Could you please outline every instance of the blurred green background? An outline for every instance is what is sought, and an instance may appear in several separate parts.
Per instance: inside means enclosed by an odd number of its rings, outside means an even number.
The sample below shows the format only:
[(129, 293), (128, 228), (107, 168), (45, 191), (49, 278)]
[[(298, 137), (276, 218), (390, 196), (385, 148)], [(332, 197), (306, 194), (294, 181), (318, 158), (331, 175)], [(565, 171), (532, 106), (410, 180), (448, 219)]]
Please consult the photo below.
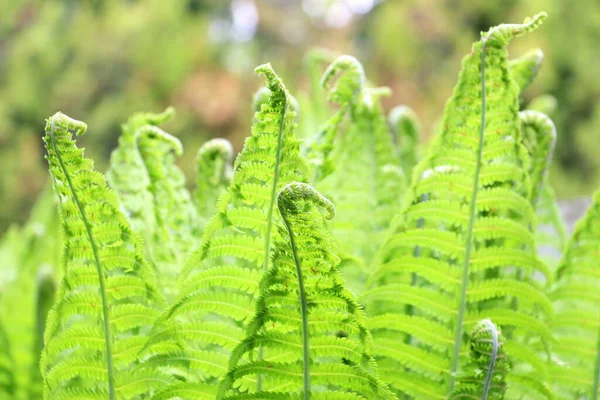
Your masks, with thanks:
[(536, 82), (528, 91), (524, 103), (541, 94), (552, 94), (559, 104), (552, 116), (560, 133), (551, 176), (559, 198), (586, 196), (600, 185), (600, 89), (598, 47), (600, 40), (600, 2), (596, 0), (468, 0), (94, 0), (3, 0), (0, 12), (0, 237), (10, 224), (24, 222), (35, 199), (49, 179), (41, 138), (45, 119), (59, 110), (88, 123), (89, 133), (80, 139), (102, 172), (106, 169), (110, 151), (116, 146), (121, 125), (135, 111), (160, 111), (173, 104), (178, 114), (165, 128), (182, 140), (186, 151), (178, 163), (191, 176), (196, 149), (210, 137), (227, 137), (238, 150), (249, 132), (252, 94), (260, 84), (252, 69), (269, 60), (294, 94), (303, 99), (324, 100), (323, 92), (312, 91), (303, 54), (315, 45), (355, 56), (364, 64), (368, 76), (379, 85), (389, 86), (394, 94), (384, 102), (387, 109), (401, 103), (411, 106), (421, 118), (425, 141), (431, 136), (457, 78), (461, 59), (482, 31), (502, 22), (522, 22), (524, 18), (543, 10), (548, 12), (549, 20), (536, 33), (519, 40), (511, 48), (511, 57), (517, 57), (532, 47), (542, 48), (546, 59)]

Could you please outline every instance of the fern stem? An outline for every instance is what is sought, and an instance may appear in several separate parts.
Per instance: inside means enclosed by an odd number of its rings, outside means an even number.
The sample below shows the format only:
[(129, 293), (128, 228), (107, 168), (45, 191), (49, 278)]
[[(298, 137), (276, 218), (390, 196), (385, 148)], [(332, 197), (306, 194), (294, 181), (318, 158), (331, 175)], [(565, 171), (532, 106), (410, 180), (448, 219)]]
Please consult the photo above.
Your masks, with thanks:
[[(273, 216), (276, 198), (277, 196), (277, 189), (279, 177), (281, 157), (281, 150), (283, 142), (283, 137), (288, 104), (287, 94), (282, 109), (281, 116), (281, 120), (279, 128), (277, 148), (273, 182), (272, 186), (270, 202), (267, 219), (267, 224), (265, 236), (264, 258), (263, 265), (263, 270), (264, 272), (268, 271), (269, 266), (271, 239), (271, 234), (273, 223)], [(257, 391), (262, 390), (262, 375), (259, 374), (257, 378)], [(258, 360), (263, 359), (263, 349), (261, 346), (258, 351)]]
[(307, 300), (306, 297), (300, 260), (299, 259), (294, 234), (291, 225), (286, 216), (286, 211), (280, 208), (280, 211), (287, 230), (289, 234), (293, 258), (296, 267), (299, 290), (299, 297), (301, 310), (302, 328), (303, 354), (303, 400), (309, 400), (310, 396), (310, 390), (311, 386), (310, 379), (310, 368), (309, 337), (308, 314)]
[(487, 320), (482, 321), (488, 328), (492, 336), (492, 352), (489, 365), (484, 384), (481, 400), (487, 400), (489, 390), (491, 385), (491, 381), (495, 366), (498, 354), (499, 342), (498, 336), (498, 332), (496, 327), (490, 320), (486, 319)]
[(113, 363), (111, 336), (109, 312), (108, 302), (106, 292), (106, 283), (102, 265), (100, 260), (98, 248), (92, 232), (91, 226), (86, 217), (83, 206), (80, 201), (75, 189), (74, 189), (71, 177), (64, 163), (56, 143), (55, 130), (55, 120), (53, 117), (52, 121), (50, 134), (53, 148), (61, 168), (65, 176), (75, 202), (83, 220), (93, 253), (99, 280), (104, 326), (105, 345), (107, 369), (108, 381), (108, 392), (110, 400), (116, 400)]
[(600, 328), (598, 332), (597, 339), (596, 350), (597, 350), (594, 369), (594, 377), (591, 395), (590, 400), (598, 400), (598, 392), (600, 385)]
[(465, 249), (461, 289), (454, 344), (449, 383), (449, 394), (453, 390), (455, 382), (455, 375), (458, 370), (463, 331), (463, 327), (466, 305), (467, 288), (469, 277), (470, 257), (473, 239), (473, 233), (476, 214), (476, 205), (484, 144), (486, 117), (486, 93), (485, 70), (486, 37), (482, 41), (480, 66), (481, 74), (481, 119), (480, 126), (479, 145), (477, 157), (476, 170), (474, 176), (473, 191), (470, 204), (469, 219), (469, 223), (465, 240), (466, 244)]

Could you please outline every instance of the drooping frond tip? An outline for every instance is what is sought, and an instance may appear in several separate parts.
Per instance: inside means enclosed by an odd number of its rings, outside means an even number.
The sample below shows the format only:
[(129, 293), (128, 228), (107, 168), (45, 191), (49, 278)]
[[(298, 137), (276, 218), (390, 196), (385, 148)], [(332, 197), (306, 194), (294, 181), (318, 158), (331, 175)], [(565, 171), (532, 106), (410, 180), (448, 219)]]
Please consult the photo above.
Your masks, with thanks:
[(268, 89), (272, 92), (272, 95), (276, 93), (286, 93), (285, 85), (279, 76), (275, 72), (271, 64), (267, 63), (256, 67), (254, 71), (260, 76), (264, 77), (266, 81), (266, 85)]
[(326, 219), (332, 219), (335, 215), (335, 208), (332, 202), (330, 201), (311, 186), (307, 184), (298, 182), (294, 182), (288, 184), (281, 189), (277, 197), (277, 205), (282, 215), (289, 213), (296, 213), (300, 212), (297, 205), (297, 201), (310, 201), (326, 210)]
[(337, 76), (338, 78), (332, 88), (329, 90), (328, 99), (335, 103), (342, 104), (348, 102), (359, 92), (363, 89), (366, 80), (364, 70), (360, 62), (354, 57), (347, 55), (342, 55), (334, 60), (324, 73), (321, 82), (321, 86), (326, 89), (333, 78)]
[(482, 33), (482, 41), (489, 43), (494, 43), (501, 47), (507, 46), (511, 40), (524, 34), (532, 31), (538, 28), (547, 17), (547, 12), (540, 12), (532, 18), (528, 17), (522, 24), (502, 24), (492, 28), (486, 33)]
[[(74, 132), (78, 136), (82, 135), (86, 132), (87, 128), (87, 124), (81, 121), (76, 120), (66, 115), (61, 112), (58, 112), (47, 120), (47, 127), (50, 127), (49, 133), (52, 137), (58, 133), (70, 134), (68, 132)], [(63, 128), (57, 130), (56, 127)]]
[(530, 85), (537, 75), (542, 65), (544, 55), (541, 49), (532, 49), (516, 59), (509, 61), (509, 69), (512, 77), (517, 83), (520, 89), (521, 93), (523, 93), (524, 89)]
[(228, 162), (230, 162), (233, 156), (233, 148), (231, 144), (228, 140), (220, 138), (215, 138), (207, 142), (199, 148), (197, 154), (196, 159), (199, 160), (204, 157), (211, 155), (214, 155)]
[(165, 143), (174, 151), (175, 155), (179, 156), (183, 154), (183, 146), (180, 140), (174, 136), (153, 125), (148, 125), (141, 127), (137, 136), (136, 135), (136, 140), (145, 139), (147, 138), (161, 141)]

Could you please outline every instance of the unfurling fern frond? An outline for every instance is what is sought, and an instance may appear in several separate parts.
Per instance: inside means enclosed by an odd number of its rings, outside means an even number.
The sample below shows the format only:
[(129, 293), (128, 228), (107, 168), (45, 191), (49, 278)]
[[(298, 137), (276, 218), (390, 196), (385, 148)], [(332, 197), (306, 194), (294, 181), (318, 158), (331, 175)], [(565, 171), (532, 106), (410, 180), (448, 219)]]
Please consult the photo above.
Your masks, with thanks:
[(389, 114), (389, 123), (395, 139), (400, 165), (406, 177), (411, 177), (413, 168), (419, 160), (418, 147), (421, 131), (420, 121), (416, 113), (408, 106), (401, 105), (393, 108)]
[(554, 269), (562, 254), (566, 241), (566, 231), (556, 201), (556, 197), (548, 179), (548, 170), (552, 157), (556, 141), (556, 130), (554, 124), (545, 114), (535, 111), (528, 110), (520, 113), (523, 132), (523, 141), (532, 159), (530, 174), (532, 181), (532, 189), (531, 200), (535, 209), (537, 221), (536, 238), (537, 247), (545, 262)]
[[(329, 158), (335, 163), (335, 170), (317, 185), (320, 191), (326, 194), (336, 205), (338, 216), (332, 224), (334, 236), (338, 241), (345, 260), (342, 272), (354, 291), (360, 293), (370, 273), (370, 267), (377, 249), (383, 239), (383, 234), (388, 227), (395, 210), (399, 205), (405, 182), (403, 172), (399, 165), (394, 145), (385, 116), (379, 103), (379, 96), (390, 93), (388, 88), (364, 88), (362, 82), (362, 66), (354, 59), (348, 56), (342, 56), (333, 63), (324, 77), (325, 82), (340, 64), (349, 72), (339, 78), (334, 86), (333, 99), (352, 98), (348, 105), (349, 117), (345, 129), (340, 129), (333, 140), (334, 149)], [(359, 80), (352, 84), (350, 79)]]
[(145, 345), (150, 328), (164, 302), (155, 285), (155, 276), (142, 257), (141, 239), (132, 230), (126, 217), (121, 211), (116, 194), (108, 188), (104, 177), (93, 169), (93, 162), (85, 157), (71, 137), (72, 132), (79, 135), (86, 131), (85, 124), (58, 113), (47, 121), (44, 140), (55, 192), (59, 200), (59, 209), (65, 240), (63, 259), (65, 272), (57, 293), (57, 299), (47, 319), (41, 368), (44, 379), (44, 399), (78, 398), (83, 399), (141, 399), (170, 380), (168, 376), (160, 374), (158, 370), (149, 375), (137, 360), (137, 354)]
[[(350, 111), (356, 99), (363, 90), (365, 83), (365, 77), (362, 65), (353, 57), (345, 55), (335, 59), (324, 73), (320, 83), (323, 88), (328, 90), (328, 99), (332, 102), (339, 105), (339, 110), (323, 124), (318, 134), (312, 140), (307, 149), (307, 157), (312, 167), (313, 173), (311, 181), (314, 185), (321, 181), (337, 169), (335, 163), (330, 157), (333, 150), (335, 141), (345, 117)], [(333, 87), (328, 86), (336, 78)]]
[(533, 233), (534, 213), (530, 202), (531, 188), (529, 157), (522, 143), (518, 104), (519, 88), (509, 73), (507, 46), (512, 39), (536, 28), (546, 16), (540, 14), (523, 24), (500, 25), (483, 34), (482, 39), (463, 60), (459, 81), (446, 107), (440, 136), (436, 138), (427, 156), (415, 167), (412, 183), (405, 207), (393, 225), (393, 230), (378, 254), (378, 269), (371, 278), (370, 287), (361, 298), (370, 318), (369, 324), (375, 340), (375, 350), (382, 378), (398, 391), (414, 398), (444, 399), (454, 390), (455, 374), (463, 369), (466, 356), (464, 333), (483, 318), (490, 318), (503, 327), (508, 339), (506, 348), (513, 358), (514, 366), (507, 378), (509, 398), (536, 398), (550, 395), (547, 389), (545, 360), (528, 349), (531, 339), (549, 341), (550, 333), (544, 320), (552, 315), (552, 305), (542, 291), (540, 279), (551, 280), (551, 273), (537, 257)]
[[(290, 108), (288, 91), (268, 63), (255, 70), (266, 79), (271, 95), (255, 116), (251, 137), (246, 140), (244, 148), (235, 161), (232, 181), (226, 192), (219, 197), (217, 212), (205, 228), (200, 249), (191, 256), (182, 275), (180, 295), (163, 319), (148, 351), (161, 353), (152, 347), (160, 347), (164, 341), (182, 342), (182, 352), (156, 355), (156, 362), (182, 364), (188, 387), (196, 386), (204, 388), (201, 382), (214, 383), (227, 371), (228, 355), (242, 337), (244, 329), (251, 317), (260, 276), (270, 268), (272, 243), (277, 234), (273, 226), (279, 217), (275, 214), (276, 196), (282, 186), (289, 182), (306, 180), (308, 175), (306, 163), (299, 153), (299, 142), (294, 138), (295, 114)], [(186, 399), (211, 398), (198, 390), (190, 388)], [(172, 389), (182, 393), (185, 383), (173, 388), (167, 388), (161, 396), (169, 397)]]
[(199, 216), (202, 220), (206, 220), (213, 216), (216, 210), (217, 198), (224, 192), (231, 181), (233, 150), (231, 143), (225, 139), (216, 138), (209, 141), (200, 147), (197, 153), (196, 160), (196, 187), (193, 196), (195, 205)]
[(561, 398), (574, 398), (578, 395), (590, 399), (600, 398), (600, 293), (600, 208), (600, 190), (594, 194), (594, 200), (584, 216), (577, 224), (557, 269), (557, 280), (550, 293), (550, 297), (554, 303), (557, 315), (552, 322), (552, 328), (556, 338), (553, 350), (562, 361), (567, 363), (566, 367), (556, 368), (553, 372), (553, 379), (561, 386), (568, 389), (561, 393)]
[(506, 376), (509, 368), (504, 349), (504, 339), (499, 330), (489, 319), (480, 321), (474, 328), (470, 336), (470, 353), (467, 365), (464, 369), (464, 373), (458, 376), (454, 391), (450, 396), (450, 400), (470, 399), (493, 400), (503, 400), (506, 389)]
[(185, 179), (183, 173), (174, 163), (174, 157), (181, 154), (183, 149), (179, 140), (159, 128), (155, 124), (165, 121), (173, 115), (172, 108), (161, 114), (135, 114), (123, 128), (123, 133), (119, 141), (119, 146), (112, 154), (108, 180), (120, 197), (126, 214), (132, 222), (134, 230), (144, 237), (148, 259), (153, 263), (161, 279), (161, 286), (167, 294), (171, 294), (184, 257), (190, 251), (194, 241), (193, 236), (196, 216), (190, 195), (185, 188)]
[(540, 49), (533, 49), (526, 53), (522, 56), (509, 62), (509, 69), (511, 75), (521, 90), (521, 92), (532, 83), (541, 67), (544, 55)]
[[(283, 222), (279, 228), (282, 240), (277, 242), (272, 267), (261, 282), (255, 315), (250, 323), (243, 340), (232, 353), (228, 372), (221, 384), (218, 399), (345, 399), (391, 399), (395, 398), (378, 379), (371, 353), (372, 347), (371, 337), (366, 328), (363, 311), (351, 292), (347, 291), (336, 268), (338, 260), (332, 251), (333, 243), (318, 209), (324, 209), (329, 220), (336, 213), (333, 204), (308, 185), (300, 183), (287, 184), (279, 193), (277, 203)], [(256, 389), (247, 385), (255, 379), (261, 379), (261, 387)], [(261, 348), (263, 352), (263, 359), (253, 359), (252, 354)]]

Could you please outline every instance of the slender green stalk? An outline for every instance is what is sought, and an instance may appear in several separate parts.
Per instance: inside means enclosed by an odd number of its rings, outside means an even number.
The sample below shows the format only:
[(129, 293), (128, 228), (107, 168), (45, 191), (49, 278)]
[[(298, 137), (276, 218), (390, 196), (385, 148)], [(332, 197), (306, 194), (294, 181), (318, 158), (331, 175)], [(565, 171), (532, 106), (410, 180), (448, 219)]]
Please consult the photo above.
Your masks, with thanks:
[(100, 260), (98, 248), (95, 241), (90, 223), (88, 221), (82, 205), (74, 188), (71, 177), (62, 159), (60, 152), (56, 143), (55, 132), (55, 119), (53, 118), (51, 125), (51, 129), (50, 134), (53, 148), (57, 156), (57, 158), (65, 176), (71, 192), (83, 220), (93, 253), (99, 280), (103, 314), (106, 358), (108, 379), (108, 392), (110, 400), (116, 400), (113, 363), (110, 323), (109, 310), (108, 302), (106, 292), (106, 283), (102, 265)]
[(308, 314), (307, 302), (304, 285), (301, 264), (297, 252), (297, 248), (293, 231), (291, 225), (286, 216), (286, 211), (280, 207), (280, 212), (289, 234), (292, 253), (296, 268), (299, 288), (299, 297), (301, 309), (302, 329), (303, 351), (303, 400), (310, 400), (310, 390), (311, 386), (310, 379), (310, 356), (309, 337)]
[(454, 345), (451, 366), (449, 388), (449, 394), (453, 390), (455, 382), (455, 375), (458, 370), (463, 331), (463, 325), (466, 307), (466, 301), (470, 262), (470, 257), (473, 239), (473, 233), (476, 216), (476, 205), (484, 145), (485, 128), (486, 120), (486, 94), (485, 69), (486, 37), (482, 41), (480, 71), (481, 69), (481, 115), (479, 145), (476, 167), (474, 178), (472, 198), (470, 203), (469, 222), (465, 240), (465, 251), (462, 278), (460, 297), (456, 327)]

